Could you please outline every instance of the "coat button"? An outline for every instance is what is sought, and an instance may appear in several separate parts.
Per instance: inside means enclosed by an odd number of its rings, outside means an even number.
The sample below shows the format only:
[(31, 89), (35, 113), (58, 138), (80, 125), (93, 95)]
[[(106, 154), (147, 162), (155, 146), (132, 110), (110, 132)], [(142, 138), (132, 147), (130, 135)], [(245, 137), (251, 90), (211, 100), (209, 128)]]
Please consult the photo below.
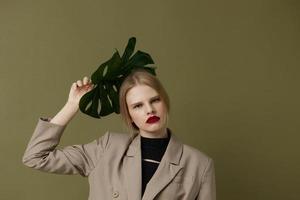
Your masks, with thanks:
[(119, 195), (118, 191), (114, 191), (113, 194), (113, 198), (117, 198)]

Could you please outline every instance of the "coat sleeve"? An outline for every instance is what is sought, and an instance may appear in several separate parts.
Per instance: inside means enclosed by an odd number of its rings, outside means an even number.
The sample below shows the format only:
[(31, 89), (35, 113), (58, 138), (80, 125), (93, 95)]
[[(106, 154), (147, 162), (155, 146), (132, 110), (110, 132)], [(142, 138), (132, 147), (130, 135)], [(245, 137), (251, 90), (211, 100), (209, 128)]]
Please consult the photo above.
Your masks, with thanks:
[(208, 163), (203, 175), (200, 190), (196, 199), (197, 200), (216, 200), (216, 189), (215, 176), (214, 163), (212, 159), (210, 158), (209, 157)]
[(56, 124), (50, 122), (50, 118), (39, 118), (39, 120), (32, 136), (28, 144), (22, 159), (22, 161), (26, 166), (46, 172), (52, 173), (63, 174), (79, 174), (82, 176), (88, 176), (104, 153), (109, 137), (109, 133), (107, 132), (101, 137), (91, 142), (86, 144), (76, 145), (67, 146), (60, 149), (56, 148), (65, 129), (66, 125), (64, 126)]

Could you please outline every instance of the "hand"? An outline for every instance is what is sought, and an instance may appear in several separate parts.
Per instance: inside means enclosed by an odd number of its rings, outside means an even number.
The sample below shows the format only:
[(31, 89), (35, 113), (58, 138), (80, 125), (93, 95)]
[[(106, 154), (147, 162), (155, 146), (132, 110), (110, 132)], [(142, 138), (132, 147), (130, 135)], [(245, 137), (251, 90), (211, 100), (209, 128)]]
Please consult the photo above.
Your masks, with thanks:
[(84, 80), (78, 80), (72, 84), (69, 94), (68, 101), (67, 103), (76, 106), (76, 108), (79, 108), (79, 103), (82, 96), (93, 89), (94, 86), (89, 78), (85, 76), (83, 79)]

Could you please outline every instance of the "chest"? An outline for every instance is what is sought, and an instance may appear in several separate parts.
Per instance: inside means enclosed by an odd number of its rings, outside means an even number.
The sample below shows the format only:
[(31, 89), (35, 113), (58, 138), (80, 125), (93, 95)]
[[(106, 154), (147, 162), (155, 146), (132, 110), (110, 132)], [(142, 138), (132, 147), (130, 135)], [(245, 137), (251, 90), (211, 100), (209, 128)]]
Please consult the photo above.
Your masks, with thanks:
[(168, 199), (177, 200), (195, 200), (199, 186), (195, 177), (188, 172), (186, 166), (176, 166), (163, 161), (159, 165), (157, 169), (148, 183), (143, 198), (141, 193), (142, 189), (142, 169), (141, 154), (133, 156), (116, 155), (113, 157), (105, 157), (100, 161), (103, 163), (98, 163), (96, 167), (89, 177), (90, 191), (90, 196), (89, 200), (111, 199), (130, 200), (164, 200)]

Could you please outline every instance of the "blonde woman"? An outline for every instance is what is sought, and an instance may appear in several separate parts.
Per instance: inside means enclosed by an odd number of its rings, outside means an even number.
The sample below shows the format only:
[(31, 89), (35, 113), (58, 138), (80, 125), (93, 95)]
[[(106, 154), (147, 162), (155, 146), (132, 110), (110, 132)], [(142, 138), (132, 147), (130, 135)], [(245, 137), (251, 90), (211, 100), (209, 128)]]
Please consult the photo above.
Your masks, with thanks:
[(174, 133), (167, 126), (170, 107), (168, 95), (158, 79), (151, 74), (144, 70), (134, 70), (122, 83), (119, 94), (119, 102), (121, 115), (129, 129), (130, 134), (108, 131), (97, 139), (87, 144), (68, 146), (60, 149), (56, 148), (67, 125), (78, 111), (80, 98), (94, 87), (90, 79), (86, 77), (73, 83), (70, 90), (67, 102), (63, 108), (52, 118), (40, 118), (23, 157), (23, 163), (29, 167), (51, 173), (68, 174), (78, 174), (88, 178), (90, 187), (89, 200), (106, 200), (110, 199), (147, 200), (216, 200), (215, 180), (213, 160), (202, 152), (190, 146), (181, 143)]

